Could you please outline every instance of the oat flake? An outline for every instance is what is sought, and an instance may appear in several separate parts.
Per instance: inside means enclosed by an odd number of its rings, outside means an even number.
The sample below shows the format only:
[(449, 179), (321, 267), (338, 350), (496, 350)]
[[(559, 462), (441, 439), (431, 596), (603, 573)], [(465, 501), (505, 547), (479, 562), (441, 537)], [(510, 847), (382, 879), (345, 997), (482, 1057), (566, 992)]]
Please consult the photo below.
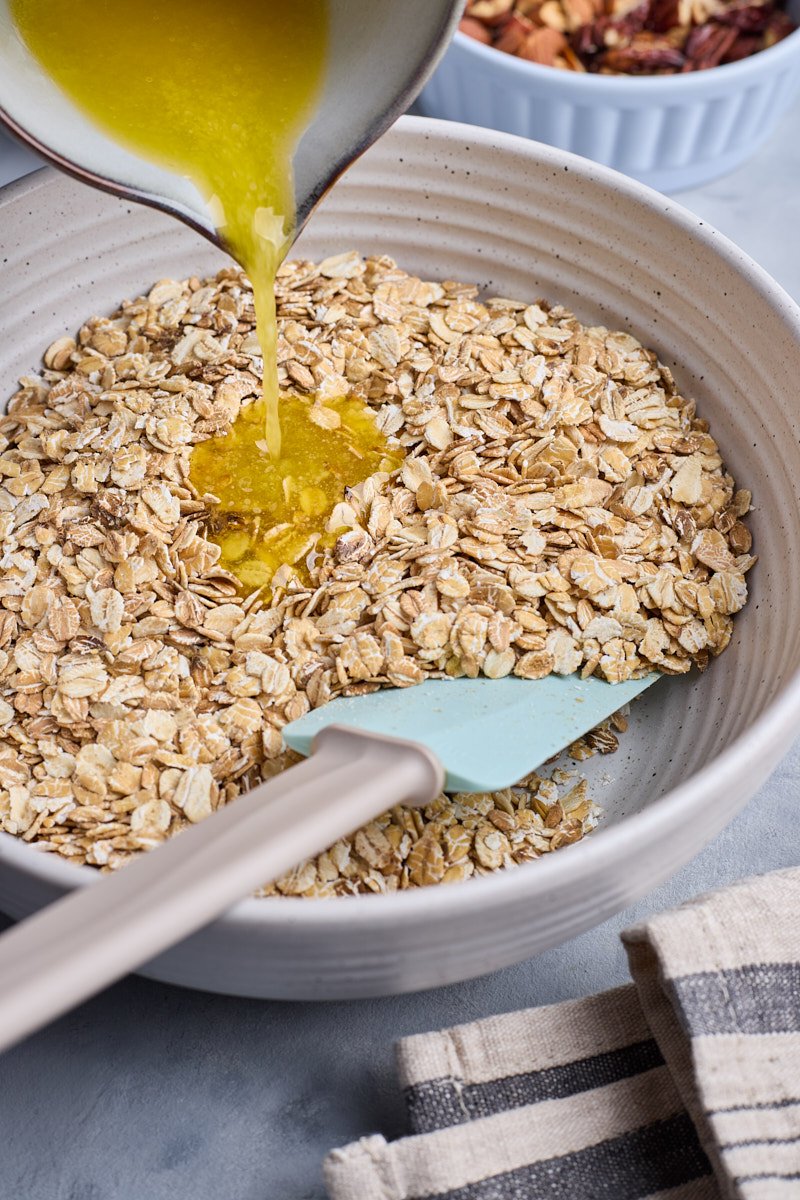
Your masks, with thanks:
[[(280, 740), (281, 725), (338, 695), (360, 695), (381, 685), (410, 686), (429, 676), (540, 677), (554, 671), (628, 679), (653, 668), (680, 674), (724, 650), (747, 593), (749, 492), (737, 489), (703, 420), (656, 356), (628, 335), (583, 326), (563, 307), (481, 297), (470, 284), (420, 282), (384, 256), (367, 260), (348, 252), (320, 263), (288, 262), (278, 278), (280, 385), (326, 397), (346, 389), (374, 409), (380, 427), (404, 448), (406, 460), (388, 483), (372, 478), (350, 490), (330, 519), (341, 533), (332, 550), (317, 554), (305, 585), (281, 567), (271, 595), (244, 595), (203, 530), (214, 501), (195, 494), (188, 480), (192, 445), (224, 432), (261, 389), (251, 290), (240, 272), (228, 268), (210, 280), (164, 281), (108, 318), (95, 318), (45, 351), (42, 373), (24, 378), (0, 425), (0, 823), (3, 829), (71, 859), (111, 870), (294, 762)], [(299, 896), (332, 896), (457, 881), (533, 859), (583, 837), (599, 814), (577, 775), (550, 768), (496, 794), (440, 797), (423, 812), (395, 808), (264, 890)], [(621, 714), (570, 747), (574, 760), (613, 751), (627, 723)]]

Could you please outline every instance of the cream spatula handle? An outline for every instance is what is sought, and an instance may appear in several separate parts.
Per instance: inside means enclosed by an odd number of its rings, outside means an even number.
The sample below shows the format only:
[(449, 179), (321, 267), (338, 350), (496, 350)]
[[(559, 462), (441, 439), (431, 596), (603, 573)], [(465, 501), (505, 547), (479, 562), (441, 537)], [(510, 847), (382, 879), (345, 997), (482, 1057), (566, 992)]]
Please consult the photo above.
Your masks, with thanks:
[(19, 1040), (215, 918), (230, 905), (395, 804), (426, 805), (443, 786), (443, 772), (435, 757), (419, 745), (330, 725), (316, 737), (312, 756), (112, 875), (105, 876), (47, 907), (0, 938), (0, 1051)]

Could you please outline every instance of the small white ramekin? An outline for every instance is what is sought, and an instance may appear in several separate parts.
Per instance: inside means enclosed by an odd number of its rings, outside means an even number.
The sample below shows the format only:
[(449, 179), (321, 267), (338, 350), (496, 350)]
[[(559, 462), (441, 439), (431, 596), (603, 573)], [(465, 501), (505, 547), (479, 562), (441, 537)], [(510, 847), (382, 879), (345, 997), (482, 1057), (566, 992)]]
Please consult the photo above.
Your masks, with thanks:
[(458, 32), (442, 61), (420, 97), (419, 110), (426, 115), (487, 127), (537, 140), (612, 167), (662, 191), (671, 192), (703, 184), (736, 168), (767, 138), (800, 91), (800, 29), (771, 48), (733, 64), (681, 75), (646, 77), (608, 76), (570, 72), (535, 64), (484, 45)]

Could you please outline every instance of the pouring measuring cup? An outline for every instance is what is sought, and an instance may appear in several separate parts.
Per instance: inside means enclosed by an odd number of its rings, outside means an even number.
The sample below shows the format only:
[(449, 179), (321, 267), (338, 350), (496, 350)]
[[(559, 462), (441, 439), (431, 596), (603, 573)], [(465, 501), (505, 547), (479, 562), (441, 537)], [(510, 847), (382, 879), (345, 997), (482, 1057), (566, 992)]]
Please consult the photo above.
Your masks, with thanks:
[[(314, 115), (293, 156), (298, 233), (319, 200), (351, 162), (377, 139), (412, 102), (438, 62), (460, 17), (464, 0), (330, 0), (330, 39), (324, 86)], [(187, 177), (168, 171), (127, 150), (94, 125), (53, 82), (16, 33), (7, 0), (0, 0), (0, 122), (37, 153), (81, 180), (128, 199), (146, 203), (177, 216), (217, 244), (222, 243), (201, 193)]]

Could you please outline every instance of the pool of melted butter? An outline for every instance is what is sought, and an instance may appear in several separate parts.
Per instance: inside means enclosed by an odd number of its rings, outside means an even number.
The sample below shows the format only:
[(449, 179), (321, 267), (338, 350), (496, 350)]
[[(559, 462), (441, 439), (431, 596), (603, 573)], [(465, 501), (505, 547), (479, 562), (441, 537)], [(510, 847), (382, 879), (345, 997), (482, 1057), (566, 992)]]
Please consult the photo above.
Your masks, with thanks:
[(400, 447), (392, 447), (378, 428), (372, 410), (353, 396), (325, 401), (324, 407), (310, 398), (283, 393), (280, 399), (283, 433), (280, 458), (264, 453), (264, 403), (262, 399), (243, 409), (227, 435), (202, 442), (193, 450), (190, 479), (200, 494), (211, 493), (217, 500), (211, 504), (207, 535), (221, 547), (221, 565), (238, 577), (246, 590), (269, 584), (276, 569), (288, 563), (303, 580), (308, 578), (308, 556), (333, 546), (343, 527), (332, 525), (333, 508), (345, 498), (346, 491), (377, 472), (390, 473), (399, 467), (404, 456)]

